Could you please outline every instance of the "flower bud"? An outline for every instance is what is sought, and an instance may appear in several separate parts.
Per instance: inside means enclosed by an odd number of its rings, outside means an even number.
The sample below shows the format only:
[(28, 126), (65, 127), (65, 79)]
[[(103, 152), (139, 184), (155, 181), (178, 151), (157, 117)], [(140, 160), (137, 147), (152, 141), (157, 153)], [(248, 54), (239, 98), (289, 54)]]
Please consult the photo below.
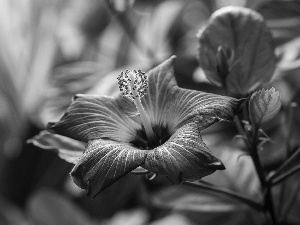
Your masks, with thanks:
[(252, 124), (257, 126), (257, 128), (261, 124), (270, 120), (277, 114), (280, 109), (281, 105), (281, 97), (280, 93), (275, 91), (275, 88), (271, 88), (270, 90), (264, 90), (264, 89), (257, 91), (254, 93), (252, 95), (249, 102), (249, 113), (251, 121)]
[(231, 69), (233, 63), (234, 57), (234, 51), (231, 49), (227, 49), (221, 45), (220, 45), (217, 50), (217, 54), (216, 58), (217, 62), (217, 71), (222, 81), (222, 86), (226, 86), (226, 79)]

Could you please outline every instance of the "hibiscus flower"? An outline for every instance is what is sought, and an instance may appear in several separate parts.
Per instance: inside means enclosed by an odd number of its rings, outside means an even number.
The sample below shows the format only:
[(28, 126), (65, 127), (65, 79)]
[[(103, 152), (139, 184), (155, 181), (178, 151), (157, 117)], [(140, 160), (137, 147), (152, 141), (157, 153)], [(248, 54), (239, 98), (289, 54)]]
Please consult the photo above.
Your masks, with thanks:
[[(241, 101), (229, 97), (181, 88), (176, 83), (173, 70), (173, 62), (176, 57), (172, 57), (145, 74), (140, 71), (126, 71), (118, 77), (120, 89), (124, 92), (117, 97), (102, 96), (76, 95), (73, 101), (61, 119), (55, 123), (49, 123), (48, 130), (52, 133), (52, 138), (58, 138), (64, 136), (86, 143), (84, 152), (78, 156), (78, 148), (68, 151), (61, 149), (60, 154), (65, 159), (70, 158), (75, 165), (71, 172), (72, 179), (79, 187), (88, 191), (88, 195), (95, 196), (125, 175), (138, 167), (141, 167), (156, 174), (166, 176), (173, 184), (178, 184), (184, 181), (195, 181), (216, 171), (226, 169), (221, 161), (213, 155), (202, 140), (200, 131), (219, 121), (232, 121)], [(31, 139), (33, 143), (42, 146), (43, 136), (49, 138), (49, 134), (44, 134)]]

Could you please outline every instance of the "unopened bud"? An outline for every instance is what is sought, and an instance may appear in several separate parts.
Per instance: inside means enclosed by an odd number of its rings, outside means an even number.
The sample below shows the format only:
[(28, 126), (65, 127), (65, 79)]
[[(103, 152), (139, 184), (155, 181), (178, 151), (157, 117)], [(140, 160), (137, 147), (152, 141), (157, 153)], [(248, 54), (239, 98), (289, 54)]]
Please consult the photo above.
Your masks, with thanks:
[(277, 114), (281, 107), (281, 96), (279, 92), (274, 90), (276, 89), (274, 88), (269, 89), (271, 90), (264, 90), (264, 89), (257, 91), (254, 93), (252, 95), (249, 102), (249, 112), (252, 124), (258, 126), (261, 124), (270, 120)]
[(221, 45), (219, 45), (217, 50), (217, 54), (216, 58), (217, 62), (217, 70), (219, 74), (224, 82), (222, 83), (225, 83), (225, 80), (228, 74), (229, 74), (233, 64), (234, 58), (234, 50), (232, 49), (227, 48)]

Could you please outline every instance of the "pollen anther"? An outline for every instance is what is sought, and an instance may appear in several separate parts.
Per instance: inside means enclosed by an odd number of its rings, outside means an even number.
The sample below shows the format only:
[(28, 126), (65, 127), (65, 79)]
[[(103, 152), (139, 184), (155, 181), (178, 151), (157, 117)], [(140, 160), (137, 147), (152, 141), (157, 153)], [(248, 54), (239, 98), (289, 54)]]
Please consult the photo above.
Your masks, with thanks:
[(134, 101), (135, 97), (141, 99), (146, 93), (148, 86), (148, 82), (147, 77), (143, 71), (139, 70), (135, 70), (131, 71), (127, 70), (126, 71), (121, 73), (118, 77), (118, 82), (120, 91), (123, 92), (123, 96), (128, 98)]
[(152, 128), (150, 120), (143, 106), (142, 107), (141, 98), (147, 93), (148, 83), (147, 77), (143, 71), (139, 70), (138, 71), (134, 70), (132, 71), (126, 70), (125, 73), (123, 72), (119, 75), (118, 80), (119, 87), (121, 92), (123, 92), (123, 96), (128, 98), (133, 101), (136, 107), (141, 119), (144, 128), (148, 139), (152, 139), (154, 136), (154, 132)]

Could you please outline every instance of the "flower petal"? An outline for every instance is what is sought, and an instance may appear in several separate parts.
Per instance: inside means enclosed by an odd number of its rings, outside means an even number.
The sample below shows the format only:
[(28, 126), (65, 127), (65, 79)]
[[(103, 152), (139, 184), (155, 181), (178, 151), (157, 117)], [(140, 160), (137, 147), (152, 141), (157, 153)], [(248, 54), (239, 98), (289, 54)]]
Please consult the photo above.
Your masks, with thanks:
[(76, 164), (71, 173), (74, 183), (78, 185), (81, 188), (89, 190), (87, 194), (96, 197), (99, 193), (112, 184), (131, 171), (144, 163), (146, 155), (148, 151), (146, 150), (140, 150), (132, 147), (127, 144), (116, 142), (115, 141), (98, 139), (99, 140), (93, 140), (88, 143), (86, 150), (83, 156), (80, 161)]
[(70, 163), (72, 163), (76, 164), (81, 156), (82, 156), (86, 144), (82, 142), (63, 136), (55, 134), (52, 134), (46, 131), (42, 131), (37, 135), (27, 141), (27, 143), (31, 143), (43, 149), (57, 151), (60, 158), (61, 158)]
[(142, 103), (149, 117), (152, 124), (159, 125), (166, 125), (166, 115), (168, 114), (170, 106), (174, 103), (174, 97), (173, 92), (178, 88), (177, 83), (174, 76), (173, 65), (173, 61), (177, 57), (173, 56), (167, 60), (145, 74), (148, 76), (148, 88), (147, 93), (142, 99)]
[(174, 56), (147, 73), (149, 86), (147, 95), (143, 97), (142, 102), (147, 113), (152, 123), (156, 125), (168, 126), (169, 131), (172, 135), (176, 130), (176, 129), (188, 121), (196, 117), (199, 121), (199, 126), (203, 129), (221, 120), (233, 120), (235, 113), (239, 108), (242, 101), (229, 97), (181, 88), (177, 84), (174, 75), (173, 66)]
[(203, 130), (204, 129), (215, 123), (223, 120), (228, 121), (232, 121), (241, 104), (245, 100), (239, 100), (225, 96), (218, 95), (209, 93), (178, 88), (175, 93), (173, 103), (166, 118), (170, 121), (169, 124), (174, 124), (169, 130), (175, 130), (182, 125), (192, 120), (196, 120), (198, 123), (199, 129)]
[(202, 139), (196, 123), (190, 123), (181, 127), (168, 141), (158, 148), (149, 151), (145, 163), (144, 168), (150, 171), (158, 174), (167, 176), (170, 181), (176, 184), (185, 181), (195, 181), (216, 171), (225, 169), (225, 168), (221, 161), (212, 155)]
[(129, 142), (134, 138), (136, 130), (140, 129), (141, 126), (130, 117), (136, 109), (133, 103), (129, 100), (125, 98), (116, 98), (104, 96), (99, 96), (77, 95), (60, 121), (56, 123), (49, 123), (48, 129), (60, 134), (80, 141), (87, 142), (90, 140), (102, 138), (107, 138), (118, 141), (125, 142)]

